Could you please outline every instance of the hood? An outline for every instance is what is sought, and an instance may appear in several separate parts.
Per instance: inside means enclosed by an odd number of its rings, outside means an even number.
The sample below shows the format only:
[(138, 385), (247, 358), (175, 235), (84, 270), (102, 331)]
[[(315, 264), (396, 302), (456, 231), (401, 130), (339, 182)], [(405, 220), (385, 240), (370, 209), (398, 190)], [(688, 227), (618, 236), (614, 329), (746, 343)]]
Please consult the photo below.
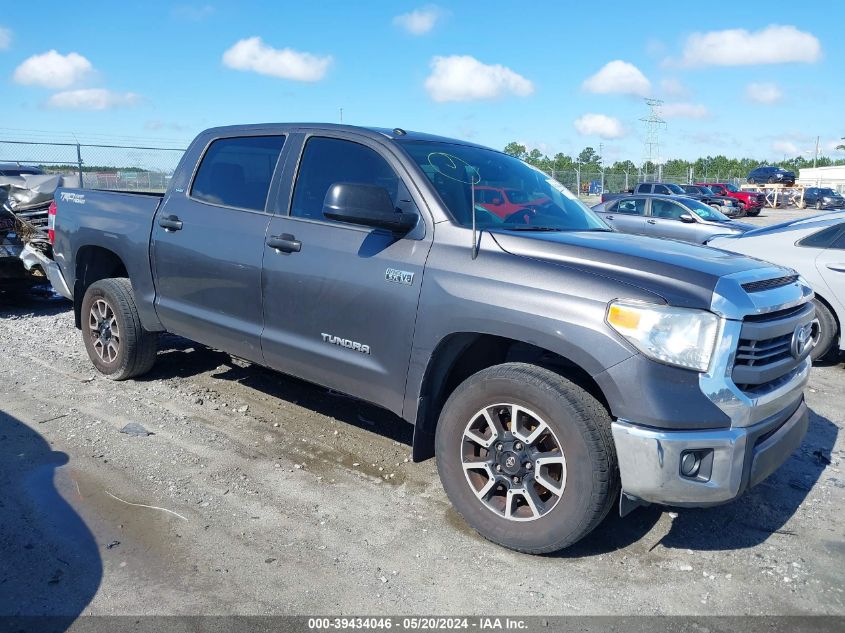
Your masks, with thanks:
[(759, 226), (746, 223), (738, 222), (734, 220), (725, 222), (703, 221), (702, 223), (709, 226), (714, 226), (737, 232), (746, 232), (760, 228)]
[(749, 270), (771, 268), (773, 278), (785, 274), (784, 270), (762, 261), (736, 254), (678, 241), (612, 232), (524, 232), (497, 230), (492, 231), (493, 238), (504, 251), (514, 255), (540, 260), (581, 270), (631, 284), (658, 295), (674, 306), (706, 309), (710, 308), (713, 290), (720, 277)]

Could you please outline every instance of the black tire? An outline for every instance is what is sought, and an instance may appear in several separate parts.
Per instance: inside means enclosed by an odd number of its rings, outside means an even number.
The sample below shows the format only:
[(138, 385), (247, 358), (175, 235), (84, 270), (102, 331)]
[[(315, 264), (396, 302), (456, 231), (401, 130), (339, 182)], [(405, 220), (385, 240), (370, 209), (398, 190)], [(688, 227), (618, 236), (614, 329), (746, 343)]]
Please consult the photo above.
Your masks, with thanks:
[(749, 183), (747, 184), (756, 184), (756, 182), (755, 178), (751, 177), (752, 178), (748, 178), (747, 182)]
[(761, 211), (761, 208), (758, 208), (754, 209), (746, 210), (746, 215), (750, 217), (755, 217), (759, 215)]
[(817, 201), (815, 205), (816, 210), (822, 210), (822, 203), (821, 201)]
[[(605, 517), (618, 497), (620, 486), (617, 459), (611, 433), (611, 418), (603, 406), (583, 389), (552, 371), (524, 363), (507, 363), (483, 370), (466, 379), (451, 395), (442, 410), (436, 432), (435, 445), (439, 475), (449, 499), (468, 524), (490, 541), (517, 551), (535, 554), (554, 552), (572, 545), (593, 530)], [(495, 412), (500, 403), (509, 403), (536, 413), (549, 427), (559, 442), (565, 462), (562, 490), (555, 503), (544, 514), (528, 520), (517, 521), (493, 510), (479, 498), (464, 473), (465, 431), (482, 410)], [(532, 473), (528, 471), (521, 486), (530, 487)], [(509, 439), (507, 432), (499, 438)], [(496, 456), (492, 445), (490, 451)]]
[(821, 361), (837, 352), (840, 334), (839, 325), (835, 317), (827, 306), (817, 298), (812, 299), (816, 309), (816, 317), (819, 322), (819, 338), (814, 349), (811, 353), (812, 362)]
[[(130, 281), (124, 277), (97, 281), (88, 288), (83, 298), (81, 315), (83, 340), (90, 359), (100, 373), (113, 380), (123, 380), (141, 375), (149, 371), (155, 363), (157, 348), (157, 335), (144, 330), (141, 324)], [(114, 335), (111, 328), (117, 326)]]

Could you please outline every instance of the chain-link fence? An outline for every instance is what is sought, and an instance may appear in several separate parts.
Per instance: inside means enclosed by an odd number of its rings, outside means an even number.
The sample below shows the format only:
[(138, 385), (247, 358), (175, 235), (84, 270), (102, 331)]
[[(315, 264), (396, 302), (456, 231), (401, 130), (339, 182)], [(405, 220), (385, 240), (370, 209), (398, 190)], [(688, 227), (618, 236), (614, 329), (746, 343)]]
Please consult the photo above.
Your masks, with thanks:
[(0, 163), (8, 163), (38, 167), (47, 173), (60, 174), (68, 178), (69, 183), (83, 187), (112, 190), (161, 192), (166, 190), (185, 149), (172, 147), (152, 147), (94, 144), (38, 142), (0, 139)]
[(603, 192), (622, 192), (630, 190), (639, 182), (652, 182), (656, 181), (680, 184), (689, 184), (697, 182), (728, 182), (738, 186), (745, 183), (745, 180), (737, 175), (728, 173), (724, 174), (716, 173), (696, 174), (692, 171), (682, 174), (660, 172), (656, 173), (648, 173), (641, 171), (620, 172), (607, 170), (603, 173), (599, 171), (571, 170), (558, 170), (547, 172), (554, 178), (573, 192), (579, 192), (581, 196), (597, 195)]

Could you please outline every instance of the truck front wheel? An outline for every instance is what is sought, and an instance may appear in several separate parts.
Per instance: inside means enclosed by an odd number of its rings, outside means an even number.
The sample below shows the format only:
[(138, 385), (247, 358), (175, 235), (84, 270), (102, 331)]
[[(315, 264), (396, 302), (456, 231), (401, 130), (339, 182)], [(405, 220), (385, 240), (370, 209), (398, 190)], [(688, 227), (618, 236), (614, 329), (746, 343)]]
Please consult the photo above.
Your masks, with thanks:
[(123, 380), (144, 374), (154, 365), (157, 349), (157, 336), (142, 328), (130, 281), (124, 277), (97, 281), (86, 290), (82, 304), (82, 334), (86, 350), (93, 364), (100, 373), (113, 380)]
[(608, 513), (619, 492), (619, 477), (608, 412), (590, 393), (548, 369), (524, 363), (507, 363), (483, 370), (466, 379), (450, 396), (440, 415), (435, 442), (438, 470), (449, 499), (467, 522), (485, 538), (514, 550), (536, 554), (552, 552), (570, 546), (594, 529)]

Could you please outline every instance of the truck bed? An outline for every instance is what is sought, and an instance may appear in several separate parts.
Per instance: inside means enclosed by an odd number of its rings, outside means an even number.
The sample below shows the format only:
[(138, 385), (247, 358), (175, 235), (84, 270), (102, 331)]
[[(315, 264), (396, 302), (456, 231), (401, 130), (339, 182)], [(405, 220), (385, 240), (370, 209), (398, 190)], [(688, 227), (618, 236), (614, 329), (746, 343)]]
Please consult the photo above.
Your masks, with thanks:
[[(134, 289), (140, 299), (139, 308), (150, 313), (142, 315), (156, 321), (152, 306), (155, 293), (152, 278), (149, 256), (149, 243), (153, 219), (164, 194), (156, 193), (128, 193), (88, 189), (62, 188), (56, 191), (56, 228), (56, 239), (53, 250), (55, 259), (69, 288), (73, 294), (77, 277), (85, 274), (86, 258), (93, 249), (104, 249), (114, 255), (114, 261), (125, 267), (125, 273), (133, 282)], [(82, 298), (74, 296), (75, 301)]]

